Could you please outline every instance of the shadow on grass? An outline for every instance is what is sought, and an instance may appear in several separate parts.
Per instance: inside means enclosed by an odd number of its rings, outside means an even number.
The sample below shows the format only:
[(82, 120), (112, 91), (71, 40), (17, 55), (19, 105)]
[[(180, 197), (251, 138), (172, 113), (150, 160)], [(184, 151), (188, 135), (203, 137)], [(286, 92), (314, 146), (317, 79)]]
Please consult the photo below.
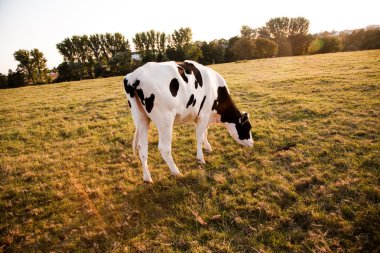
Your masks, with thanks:
[(117, 235), (122, 239), (127, 241), (143, 235), (147, 231), (155, 231), (154, 227), (169, 226), (176, 231), (181, 229), (182, 224), (186, 223), (186, 229), (193, 229), (188, 226), (189, 222), (194, 224), (194, 216), (190, 213), (193, 209), (193, 204), (203, 196), (208, 195), (210, 187), (203, 169), (191, 171), (180, 178), (169, 177), (155, 182), (152, 184), (140, 184), (126, 194), (123, 198), (120, 212), (122, 213), (122, 223), (126, 226), (122, 227), (109, 228), (111, 233)]

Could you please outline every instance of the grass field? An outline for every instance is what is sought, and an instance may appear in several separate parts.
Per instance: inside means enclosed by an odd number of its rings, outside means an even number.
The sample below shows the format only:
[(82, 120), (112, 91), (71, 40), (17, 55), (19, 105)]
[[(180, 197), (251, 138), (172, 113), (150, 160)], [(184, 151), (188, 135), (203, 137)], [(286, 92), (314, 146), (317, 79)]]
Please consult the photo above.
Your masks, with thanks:
[(149, 163), (154, 185), (143, 184), (140, 162), (132, 153), (133, 124), (125, 96), (121, 77), (0, 90), (0, 252), (36, 251), (45, 252), (181, 252), (376, 252), (380, 249), (380, 50), (368, 51), (258, 60), (211, 66), (226, 79), (233, 97), (239, 108), (250, 113), (255, 143), (253, 148), (243, 147), (234, 142), (222, 125), (213, 125), (209, 132), (209, 139), (214, 151), (210, 154), (205, 153), (206, 165), (200, 167), (196, 161), (195, 128), (191, 125), (177, 126), (174, 131), (173, 156), (184, 177), (179, 179), (173, 179), (157, 148), (158, 138), (156, 128), (151, 124), (149, 140)]

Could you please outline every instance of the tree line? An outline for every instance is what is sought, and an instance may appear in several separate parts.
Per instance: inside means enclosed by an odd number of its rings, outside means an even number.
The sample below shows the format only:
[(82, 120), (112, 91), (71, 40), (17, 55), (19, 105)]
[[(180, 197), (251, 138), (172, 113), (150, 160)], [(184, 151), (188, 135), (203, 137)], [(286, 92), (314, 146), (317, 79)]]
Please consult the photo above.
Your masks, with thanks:
[[(158, 62), (172, 60), (177, 61), (194, 60), (206, 65), (211, 64), (272, 57), (292, 56), (333, 52), (376, 49), (380, 49), (380, 30), (378, 26), (371, 29), (362, 29), (345, 32), (325, 32), (313, 35), (309, 33), (310, 21), (303, 17), (290, 18), (286, 17), (271, 18), (263, 27), (253, 28), (245, 25), (241, 27), (240, 35), (225, 39), (213, 40), (209, 42), (203, 41), (193, 41), (191, 27), (181, 28), (169, 34), (153, 30), (136, 33), (132, 40), (136, 52), (132, 53), (129, 41), (120, 33), (113, 33), (85, 35), (80, 36), (76, 35), (65, 39), (56, 45), (58, 51), (63, 57), (63, 62), (56, 68), (49, 71), (46, 66), (46, 59), (38, 49), (28, 50), (20, 49), (14, 53), (15, 60), (19, 62), (16, 71), (9, 70), (8, 76), (0, 74), (0, 87), (15, 87), (30, 84), (38, 84), (87, 79), (120, 75), (124, 75), (145, 63), (151, 61)], [(59, 75), (53, 79), (50, 74)]]

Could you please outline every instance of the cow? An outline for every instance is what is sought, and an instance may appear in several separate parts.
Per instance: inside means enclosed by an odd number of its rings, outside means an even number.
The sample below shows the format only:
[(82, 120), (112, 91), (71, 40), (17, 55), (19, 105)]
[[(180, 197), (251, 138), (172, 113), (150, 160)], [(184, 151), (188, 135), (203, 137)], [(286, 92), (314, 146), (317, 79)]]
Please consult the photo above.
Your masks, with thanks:
[(208, 151), (213, 151), (207, 139), (207, 129), (210, 124), (219, 122), (223, 123), (232, 137), (239, 143), (245, 146), (253, 147), (253, 141), (251, 133), (251, 126), (248, 113), (239, 111), (232, 100), (225, 81), (222, 76), (212, 69), (193, 61), (187, 60), (183, 62), (149, 62), (126, 75), (123, 82), (130, 109), (135, 127), (135, 132), (132, 145), (134, 154), (138, 150), (143, 170), (143, 180), (147, 183), (153, 183), (147, 164), (148, 152), (148, 132), (150, 120), (154, 123), (157, 128), (159, 136), (158, 148), (173, 176), (182, 176), (172, 157), (171, 150), (173, 124), (192, 122), (196, 123), (197, 158), (200, 165), (205, 163), (202, 146)]

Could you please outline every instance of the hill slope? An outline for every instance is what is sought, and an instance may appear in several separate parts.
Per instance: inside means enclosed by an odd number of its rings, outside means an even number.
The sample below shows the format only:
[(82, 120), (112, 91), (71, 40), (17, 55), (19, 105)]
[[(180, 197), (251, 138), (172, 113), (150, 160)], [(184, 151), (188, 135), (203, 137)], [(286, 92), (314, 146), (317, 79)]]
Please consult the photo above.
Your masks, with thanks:
[(380, 50), (297, 57), (267, 59), (211, 66), (225, 77), (238, 108), (250, 112), (255, 142), (254, 148), (243, 148), (233, 141), (221, 125), (211, 126), (209, 138), (214, 150), (212, 154), (205, 154), (207, 165), (200, 167), (196, 164), (195, 131), (192, 125), (175, 127), (173, 147), (174, 159), (185, 176), (181, 179), (173, 179), (157, 148), (157, 131), (151, 123), (149, 160), (154, 185), (143, 185), (140, 163), (132, 154), (133, 124), (123, 91), (122, 77), (4, 90), (0, 90), (0, 251), (71, 251), (87, 249), (97, 252), (114, 251), (206, 252), (309, 251), (328, 252), (368, 250), (379, 250), (380, 199), (379, 180), (380, 154), (379, 150), (380, 74)]

